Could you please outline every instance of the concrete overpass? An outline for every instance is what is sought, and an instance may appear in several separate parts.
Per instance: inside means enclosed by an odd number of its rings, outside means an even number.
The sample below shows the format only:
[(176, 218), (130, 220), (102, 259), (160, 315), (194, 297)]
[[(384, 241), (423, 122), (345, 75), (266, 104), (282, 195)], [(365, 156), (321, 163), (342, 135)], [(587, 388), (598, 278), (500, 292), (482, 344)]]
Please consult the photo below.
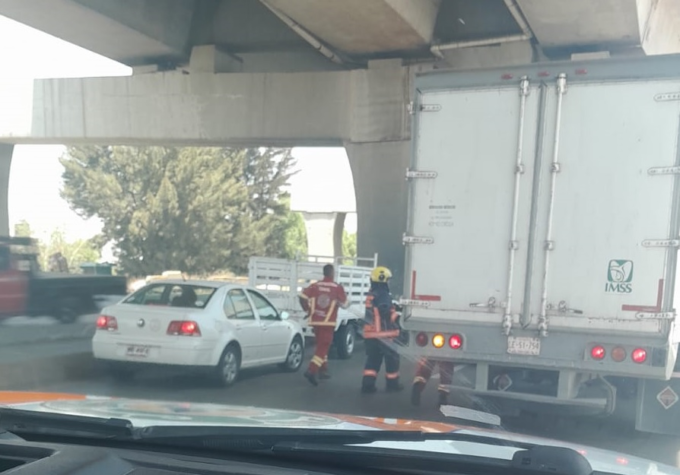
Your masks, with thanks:
[[(535, 61), (569, 59), (578, 54), (600, 52), (613, 56), (680, 52), (680, 2), (673, 0), (392, 0), (48, 0), (2, 0), (0, 13), (133, 67), (133, 77), (0, 83), (0, 103), (14, 112), (0, 115), (0, 143), (144, 143), (274, 145), (345, 145), (353, 172), (357, 198), (359, 254), (368, 255), (379, 252), (383, 263), (399, 270), (403, 264), (401, 236), (405, 228), (406, 188), (404, 174), (409, 158), (410, 120), (407, 109), (413, 72), (434, 68), (471, 68), (510, 65)], [(0, 146), (0, 232), (7, 232), (6, 193), (12, 145)]]

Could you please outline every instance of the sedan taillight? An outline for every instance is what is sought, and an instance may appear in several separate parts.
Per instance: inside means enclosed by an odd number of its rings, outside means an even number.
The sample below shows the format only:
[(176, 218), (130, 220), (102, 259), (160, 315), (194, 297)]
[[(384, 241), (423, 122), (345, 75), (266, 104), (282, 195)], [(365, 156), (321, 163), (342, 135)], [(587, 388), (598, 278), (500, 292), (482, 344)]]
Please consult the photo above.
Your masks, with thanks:
[(168, 326), (167, 333), (168, 335), (179, 336), (201, 336), (200, 328), (197, 322), (193, 321), (171, 321)]
[(114, 331), (118, 329), (117, 319), (115, 317), (102, 315), (98, 317), (96, 324), (98, 330)]

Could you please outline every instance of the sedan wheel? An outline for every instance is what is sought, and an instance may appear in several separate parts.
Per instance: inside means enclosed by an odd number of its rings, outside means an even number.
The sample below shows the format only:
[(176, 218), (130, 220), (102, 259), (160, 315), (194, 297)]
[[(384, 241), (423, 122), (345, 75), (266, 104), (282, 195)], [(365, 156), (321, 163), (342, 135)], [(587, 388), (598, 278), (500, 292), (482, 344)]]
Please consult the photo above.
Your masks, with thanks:
[(285, 362), (279, 366), (286, 371), (291, 372), (296, 372), (301, 367), (304, 356), (304, 349), (301, 338), (297, 335), (293, 340), (290, 346), (288, 354)]
[(235, 346), (230, 345), (223, 354), (217, 369), (217, 379), (220, 384), (225, 387), (231, 386), (237, 380), (240, 368), (240, 354)]

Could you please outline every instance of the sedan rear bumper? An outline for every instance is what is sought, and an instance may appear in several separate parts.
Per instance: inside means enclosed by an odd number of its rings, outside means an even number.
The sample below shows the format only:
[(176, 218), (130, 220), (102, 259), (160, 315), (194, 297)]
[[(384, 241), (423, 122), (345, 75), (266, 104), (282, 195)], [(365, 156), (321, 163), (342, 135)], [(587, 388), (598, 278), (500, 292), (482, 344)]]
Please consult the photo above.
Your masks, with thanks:
[(135, 342), (111, 341), (95, 341), (92, 346), (95, 359), (145, 365), (190, 366), (215, 366), (214, 355), (214, 348), (203, 343), (190, 342), (169, 346), (165, 346)]

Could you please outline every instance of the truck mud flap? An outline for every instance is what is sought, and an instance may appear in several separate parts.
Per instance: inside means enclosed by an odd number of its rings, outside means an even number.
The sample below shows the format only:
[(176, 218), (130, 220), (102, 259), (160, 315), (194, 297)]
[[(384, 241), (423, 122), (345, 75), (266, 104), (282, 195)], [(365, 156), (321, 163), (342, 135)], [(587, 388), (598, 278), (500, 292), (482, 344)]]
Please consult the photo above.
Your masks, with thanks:
[(641, 380), (638, 395), (636, 417), (636, 429), (640, 431), (667, 435), (680, 436), (680, 374), (668, 381), (648, 380)]

